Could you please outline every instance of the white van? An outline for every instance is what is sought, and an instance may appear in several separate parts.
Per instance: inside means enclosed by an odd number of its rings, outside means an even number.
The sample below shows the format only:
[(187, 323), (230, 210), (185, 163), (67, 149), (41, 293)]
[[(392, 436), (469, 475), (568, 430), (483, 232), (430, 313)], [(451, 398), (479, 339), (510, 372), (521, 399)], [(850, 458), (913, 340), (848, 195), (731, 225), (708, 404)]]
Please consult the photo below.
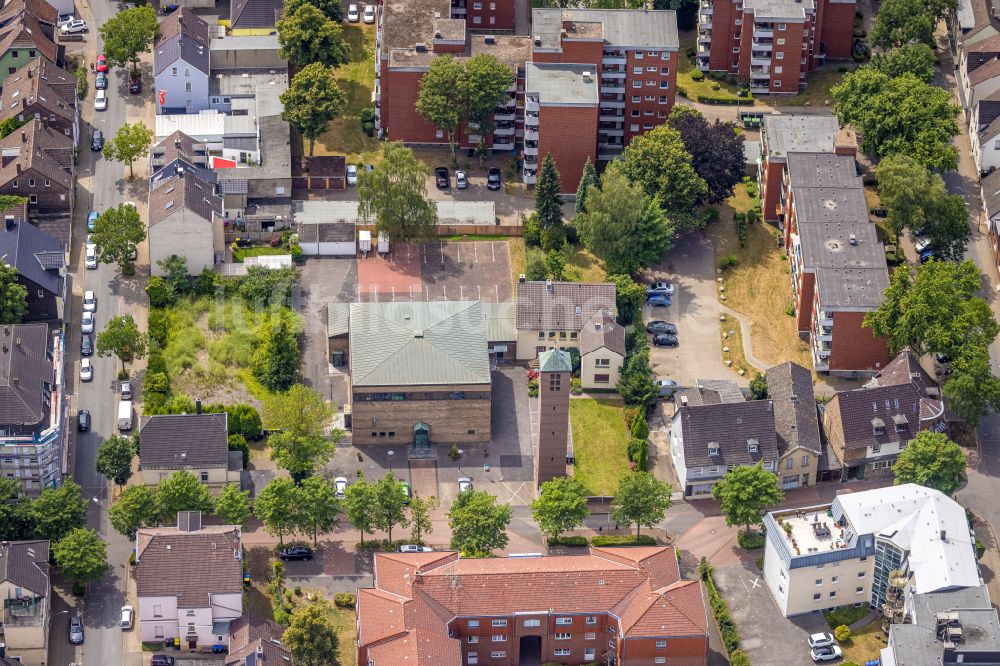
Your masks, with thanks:
[(130, 431), (133, 427), (132, 401), (123, 400), (119, 402), (118, 411), (118, 429), (121, 431)]

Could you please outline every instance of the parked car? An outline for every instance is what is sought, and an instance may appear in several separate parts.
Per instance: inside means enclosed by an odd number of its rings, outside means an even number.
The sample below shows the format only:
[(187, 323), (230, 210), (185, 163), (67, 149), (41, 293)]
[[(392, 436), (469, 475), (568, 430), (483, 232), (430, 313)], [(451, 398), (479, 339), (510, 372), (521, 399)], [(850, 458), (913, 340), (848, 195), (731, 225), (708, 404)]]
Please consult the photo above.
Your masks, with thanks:
[(87, 33), (88, 29), (87, 23), (83, 20), (78, 19), (74, 19), (60, 26), (60, 32), (63, 34)]
[(459, 493), (464, 492), (472, 489), (472, 482), (470, 478), (466, 477), (461, 477), (458, 479)]
[(103, 134), (99, 129), (95, 129), (92, 136), (91, 149), (94, 151), (102, 151), (105, 141)]
[(435, 169), (436, 188), (443, 190), (450, 188), (450, 175), (449, 170), (445, 167), (439, 167)]
[(59, 15), (56, 25), (60, 28), (64, 25), (76, 20), (76, 17), (71, 13), (69, 14), (63, 14)]
[(679, 387), (676, 381), (668, 379), (656, 380), (659, 391), (659, 397), (664, 398), (672, 398)]
[(810, 653), (813, 661), (818, 662), (828, 661), (840, 658), (843, 655), (840, 647), (836, 645), (832, 645), (830, 646), (813, 648)]
[(137, 75), (131, 74), (129, 79), (128, 88), (128, 92), (131, 94), (140, 94), (142, 91), (142, 82), (141, 75)]
[(172, 13), (178, 9), (180, 5), (174, 4), (170, 4), (166, 5), (161, 5), (161, 13), (165, 15)]
[(457, 189), (466, 189), (468, 185), (467, 177), (465, 171), (461, 170), (457, 170), (455, 175), (456, 179), (456, 185)]
[(344, 477), (338, 477), (334, 479), (335, 491), (336, 497), (341, 499), (345, 497), (348, 484), (348, 480)]
[(942, 353), (935, 354), (935, 358), (939, 363), (944, 364), (952, 362), (952, 356)]
[(95, 89), (99, 90), (103, 90), (107, 89), (108, 85), (108, 81), (107, 72), (101, 71), (96, 73), (95, 80)]
[(88, 311), (92, 312), (96, 311), (96, 297), (94, 291), (89, 290), (85, 291), (83, 299), (83, 307), (84, 311)]
[(313, 552), (311, 548), (302, 546), (294, 546), (280, 550), (280, 559), (284, 561), (310, 561), (313, 557)]
[(432, 548), (424, 546), (409, 544), (400, 546), (399, 552), (404, 553), (414, 553), (433, 552)]
[(124, 605), (121, 610), (121, 616), (120, 625), (123, 630), (133, 629), (134, 623), (134, 608), (130, 605)]
[(668, 334), (657, 334), (653, 336), (652, 341), (654, 346), (675, 347), (679, 344), (677, 336)]
[(925, 263), (930, 260), (936, 257), (933, 247), (926, 247), (919, 255), (920, 263)]
[(87, 227), (87, 232), (93, 232), (95, 229), (96, 222), (99, 216), (99, 212), (91, 210), (88, 216)]
[(827, 632), (816, 633), (809, 636), (808, 640), (810, 648), (820, 648), (830, 646), (835, 644), (835, 640), (833, 635)]
[(360, 21), (360, 14), (359, 9), (357, 4), (349, 4), (347, 12), (347, 20), (351, 23), (356, 23)]
[(363, 17), (363, 22), (366, 24), (373, 24), (375, 21), (375, 9), (373, 5), (367, 4), (364, 6)]
[(93, 379), (93, 367), (89, 358), (85, 358), (81, 360), (80, 377), (81, 381), (88, 382)]
[(502, 181), (501, 170), (497, 167), (491, 167), (488, 172), (487, 184), (488, 190), (500, 190)]
[(85, 269), (96, 269), (98, 266), (98, 262), (96, 252), (96, 245), (90, 244), (85, 247)]
[(914, 236), (921, 237), (925, 235), (930, 231), (931, 225), (929, 222), (925, 222), (924, 224), (913, 231)]
[(69, 641), (75, 645), (82, 644), (84, 641), (84, 629), (80, 615), (72, 615), (70, 619), (69, 628)]
[(648, 297), (647, 301), (647, 305), (654, 307), (660, 306), (661, 307), (666, 307), (671, 305), (671, 298), (666, 294), (653, 294)]
[(666, 334), (677, 335), (677, 328), (674, 324), (659, 320), (655, 320), (647, 323), (646, 328), (646, 332), (653, 334)]
[(352, 186), (357, 185), (358, 179), (358, 169), (357, 165), (351, 164), (346, 166), (346, 180), (347, 184)]
[(404, 493), (405, 497), (404, 504), (409, 504), (412, 497), (411, 493), (411, 489), (409, 483), (405, 481), (401, 481), (400, 486)]
[(107, 109), (108, 101), (106, 90), (97, 90), (95, 96), (94, 106), (95, 110), (99, 111), (103, 111)]
[(86, 432), (90, 430), (91, 420), (91, 415), (89, 410), (79, 410), (78, 415), (78, 431), (82, 432)]
[(85, 311), (82, 313), (81, 326), (81, 331), (84, 333), (93, 333), (94, 329), (94, 312)]
[(647, 296), (655, 294), (663, 294), (672, 295), (674, 292), (674, 285), (663, 281), (658, 281), (651, 284), (647, 289)]
[(86, 357), (93, 355), (93, 341), (90, 334), (83, 334), (81, 338), (81, 355)]
[(150, 663), (150, 666), (174, 666), (175, 662), (174, 657), (167, 655), (154, 655)]
[(95, 67), (95, 72), (106, 72), (108, 69), (108, 65), (106, 56), (102, 53), (97, 56)]
[(925, 250), (930, 247), (931, 243), (931, 239), (924, 237), (918, 237), (915, 242), (915, 248), (918, 253), (921, 253)]
[(120, 395), (122, 400), (127, 401), (132, 401), (132, 396), (131, 385), (130, 381), (122, 381), (120, 384)]

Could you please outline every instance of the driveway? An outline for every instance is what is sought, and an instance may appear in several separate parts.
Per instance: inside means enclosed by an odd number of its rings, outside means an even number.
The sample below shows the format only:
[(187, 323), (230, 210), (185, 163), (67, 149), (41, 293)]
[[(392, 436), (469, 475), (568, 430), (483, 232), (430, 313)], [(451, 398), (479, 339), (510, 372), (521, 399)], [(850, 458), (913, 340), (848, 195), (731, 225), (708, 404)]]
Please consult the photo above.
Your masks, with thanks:
[(662, 319), (677, 325), (680, 344), (677, 348), (651, 347), (650, 358), (652, 368), (656, 377), (673, 379), (682, 385), (693, 385), (698, 378), (734, 379), (745, 385), (748, 381), (726, 366), (721, 359), (720, 331), (714, 251), (711, 241), (701, 233), (683, 235), (678, 241), (677, 245), (643, 276), (648, 280), (665, 280), (676, 284), (671, 307), (644, 308), (644, 321)]
[(348, 375), (334, 368), (329, 362), (326, 309), (327, 304), (335, 302), (349, 302), (355, 299), (357, 280), (357, 258), (332, 257), (308, 258), (301, 269), (301, 297), (298, 301), (298, 311), (304, 318), (303, 373), (306, 384), (340, 407), (348, 401)]

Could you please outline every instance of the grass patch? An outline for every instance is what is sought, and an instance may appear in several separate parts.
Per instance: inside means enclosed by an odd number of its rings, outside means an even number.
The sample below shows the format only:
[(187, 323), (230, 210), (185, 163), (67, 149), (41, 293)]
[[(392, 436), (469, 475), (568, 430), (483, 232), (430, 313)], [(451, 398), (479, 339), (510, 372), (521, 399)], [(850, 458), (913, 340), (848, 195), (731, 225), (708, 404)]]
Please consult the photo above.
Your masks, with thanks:
[(657, 545), (656, 539), (650, 535), (640, 534), (639, 536), (633, 535), (617, 535), (597, 536), (592, 539), (592, 546), (597, 547), (620, 546), (653, 546)]
[(520, 275), (526, 273), (526, 247), (522, 238), (515, 238), (510, 240), (509, 245), (511, 283), (515, 294), (516, 292), (516, 285)]
[(143, 652), (156, 652), (161, 651), (165, 648), (163, 642), (142, 642), (141, 647)]
[(332, 605), (331, 620), (338, 637), (339, 666), (357, 666), (357, 655), (356, 650), (357, 636), (356, 615), (354, 609), (345, 609), (336, 607)]
[(851, 661), (857, 664), (863, 664), (867, 661), (878, 659), (882, 648), (886, 646), (885, 634), (882, 630), (882, 623), (880, 618), (876, 618), (871, 622), (852, 634), (851, 638), (846, 641), (840, 643), (845, 661)]
[(233, 252), (233, 257), (235, 262), (243, 262), (246, 257), (290, 254), (287, 248), (264, 246), (258, 246), (260, 247), (238, 248)]
[(616, 401), (579, 398), (570, 400), (570, 417), (572, 430), (574, 455), (576, 459), (574, 477), (593, 495), (612, 495), (617, 487), (619, 480), (630, 472), (626, 449), (629, 434), (626, 428), (621, 404)]
[(866, 603), (863, 607), (856, 608), (852, 606), (843, 606), (831, 611), (823, 611), (824, 618), (832, 630), (841, 625), (849, 626), (865, 617), (868, 613), (869, 609)]
[[(689, 99), (696, 100), (699, 95), (704, 95), (721, 98), (730, 97), (737, 100), (738, 86), (724, 81), (717, 81), (706, 73), (704, 79), (700, 81), (692, 80), (692, 73), (697, 71), (694, 58), (689, 58), (684, 54), (688, 48), (697, 46), (697, 30), (680, 31), (680, 47), (677, 55), (678, 59), (677, 69), (676, 86), (686, 92)], [(713, 84), (719, 85), (719, 90), (713, 90)]]
[(564, 271), (564, 280), (571, 282), (603, 282), (607, 274), (600, 260), (581, 244), (573, 247), (573, 252), (568, 258)]
[[(808, 73), (806, 87), (795, 96), (783, 97), (778, 97), (774, 103), (784, 106), (830, 106), (834, 102), (830, 90), (841, 83), (845, 73), (841, 72), (836, 68), (831, 67)], [(845, 65), (842, 63), (838, 63), (837, 68)]]
[[(710, 225), (707, 230), (714, 246), (716, 265), (725, 255), (734, 254), (738, 259), (738, 264), (724, 272), (725, 305), (749, 318), (755, 356), (763, 362), (777, 364), (790, 359), (806, 367), (811, 367), (808, 345), (798, 337), (795, 317), (787, 314), (792, 298), (790, 271), (788, 260), (783, 250), (777, 246), (778, 230), (768, 224), (760, 222), (748, 225), (746, 248), (741, 248), (738, 241), (734, 215), (748, 210), (753, 200), (747, 195), (745, 187), (741, 183), (732, 198), (721, 207), (719, 221)], [(738, 367), (737, 361), (743, 359), (742, 339), (737, 341), (735, 336), (725, 341), (732, 351), (733, 365)], [(738, 322), (732, 322), (721, 330), (739, 332)]]

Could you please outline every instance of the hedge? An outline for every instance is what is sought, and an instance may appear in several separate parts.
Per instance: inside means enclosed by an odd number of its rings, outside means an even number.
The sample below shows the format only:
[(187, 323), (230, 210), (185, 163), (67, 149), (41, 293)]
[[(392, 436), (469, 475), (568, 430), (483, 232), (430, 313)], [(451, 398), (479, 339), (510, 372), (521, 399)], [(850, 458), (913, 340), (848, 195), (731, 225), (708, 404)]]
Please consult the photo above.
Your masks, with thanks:
[(734, 98), (732, 97), (721, 97), (706, 95), (697, 95), (697, 101), (704, 104), (727, 105), (737, 105), (742, 104), (746, 106), (751, 106), (754, 104), (754, 100), (751, 96)]
[(356, 598), (354, 594), (350, 593), (339, 593), (335, 595), (334, 600), (335, 605), (340, 608), (354, 608), (356, 605)]
[(615, 536), (597, 536), (592, 539), (591, 545), (595, 547), (624, 546), (653, 546), (657, 545), (655, 539), (649, 535), (631, 536)]
[(368, 539), (363, 544), (359, 543), (355, 543), (355, 550), (362, 551), (376, 550), (386, 552), (397, 552), (400, 546), (410, 543), (408, 540), (395, 540), (391, 542), (381, 539)]
[(584, 547), (588, 546), (588, 539), (583, 536), (563, 536), (556, 539), (548, 539), (546, 544), (550, 547), (560, 546), (571, 547)]
[(732, 659), (739, 651), (741, 639), (739, 632), (733, 620), (727, 603), (718, 592), (714, 580), (713, 574), (714, 570), (705, 557), (702, 558), (698, 568), (699, 575), (708, 591), (710, 604), (728, 655)]

